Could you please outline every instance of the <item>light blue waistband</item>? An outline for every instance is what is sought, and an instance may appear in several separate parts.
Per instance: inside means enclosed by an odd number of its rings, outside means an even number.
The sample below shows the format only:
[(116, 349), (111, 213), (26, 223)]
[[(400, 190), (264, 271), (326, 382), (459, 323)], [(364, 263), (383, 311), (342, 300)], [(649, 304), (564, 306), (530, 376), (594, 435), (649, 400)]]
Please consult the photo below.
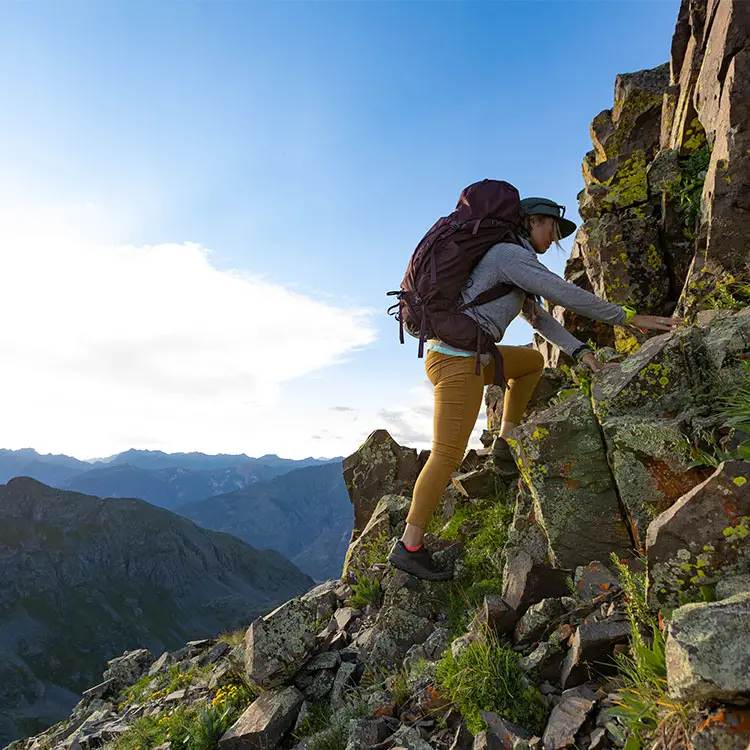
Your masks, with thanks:
[(453, 349), (441, 343), (431, 341), (427, 341), (427, 349), (448, 355), (466, 357), (476, 356), (475, 354), (464, 351)]

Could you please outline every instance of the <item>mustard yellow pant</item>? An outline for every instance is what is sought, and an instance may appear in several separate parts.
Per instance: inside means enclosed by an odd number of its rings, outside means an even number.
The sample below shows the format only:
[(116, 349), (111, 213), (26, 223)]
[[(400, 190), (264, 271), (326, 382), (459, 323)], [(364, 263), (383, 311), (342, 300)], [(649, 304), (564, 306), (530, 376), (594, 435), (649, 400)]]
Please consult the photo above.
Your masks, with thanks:
[[(476, 375), (476, 358), (447, 355), (430, 350), (426, 355), (425, 366), (428, 377), (434, 387), (434, 435), (431, 453), (416, 482), (407, 522), (421, 529), (425, 529), (452, 475), (462, 460), (482, 404), (484, 387), (494, 382), (494, 360), (484, 367), (481, 375)], [(518, 424), (543, 371), (544, 359), (538, 351), (529, 348), (500, 346), (508, 386), (504, 398), (503, 420)]]

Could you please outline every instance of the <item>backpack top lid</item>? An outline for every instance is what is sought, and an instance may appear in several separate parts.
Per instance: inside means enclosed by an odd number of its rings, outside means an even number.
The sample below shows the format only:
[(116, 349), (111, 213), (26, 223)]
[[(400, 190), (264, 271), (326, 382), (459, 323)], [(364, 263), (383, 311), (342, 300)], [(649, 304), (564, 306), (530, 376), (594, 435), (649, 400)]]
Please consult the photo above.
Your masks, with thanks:
[(485, 179), (468, 186), (462, 190), (456, 206), (457, 218), (459, 222), (492, 217), (518, 224), (520, 220), (520, 197), (516, 188), (504, 181)]

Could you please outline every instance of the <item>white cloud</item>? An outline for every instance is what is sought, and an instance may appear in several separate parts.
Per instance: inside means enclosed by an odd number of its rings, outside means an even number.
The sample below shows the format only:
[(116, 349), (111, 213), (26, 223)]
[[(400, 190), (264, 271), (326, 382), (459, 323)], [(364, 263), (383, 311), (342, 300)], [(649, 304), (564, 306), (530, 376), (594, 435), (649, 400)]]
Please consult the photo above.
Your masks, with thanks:
[[(430, 449), (433, 435), (434, 390), (429, 381), (425, 379), (420, 386), (411, 389), (408, 394), (408, 402), (393, 408), (379, 410), (377, 416), (384, 426), (398, 443), (405, 446), (421, 449)], [(486, 410), (482, 404), (475, 426), (471, 433), (468, 446), (477, 448), (481, 446), (480, 437), (483, 429), (487, 426)]]
[(0, 214), (0, 362), (0, 388), (4, 404), (0, 430), (0, 447), (30, 447), (82, 456), (102, 455), (131, 447), (160, 448), (167, 450), (242, 451), (247, 434), (271, 420), (279, 403), (280, 385), (335, 364), (376, 338), (369, 311), (318, 301), (261, 278), (236, 271), (222, 271), (212, 266), (210, 251), (193, 242), (137, 246), (100, 244), (59, 213), (40, 212), (28, 216)]

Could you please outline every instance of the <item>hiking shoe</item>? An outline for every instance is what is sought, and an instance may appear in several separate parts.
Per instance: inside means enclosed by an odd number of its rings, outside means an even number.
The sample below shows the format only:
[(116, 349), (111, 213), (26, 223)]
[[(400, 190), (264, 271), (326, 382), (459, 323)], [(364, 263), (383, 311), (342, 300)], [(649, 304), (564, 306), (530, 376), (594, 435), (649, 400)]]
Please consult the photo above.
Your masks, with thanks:
[(415, 553), (408, 551), (400, 539), (392, 549), (389, 555), (388, 560), (392, 566), (423, 580), (442, 581), (453, 579), (453, 569), (440, 569), (433, 560), (429, 552), (423, 544)]
[(502, 438), (496, 436), (491, 451), (493, 462), (500, 475), (505, 478), (515, 478), (519, 476), (518, 468), (509, 446), (507, 442)]

